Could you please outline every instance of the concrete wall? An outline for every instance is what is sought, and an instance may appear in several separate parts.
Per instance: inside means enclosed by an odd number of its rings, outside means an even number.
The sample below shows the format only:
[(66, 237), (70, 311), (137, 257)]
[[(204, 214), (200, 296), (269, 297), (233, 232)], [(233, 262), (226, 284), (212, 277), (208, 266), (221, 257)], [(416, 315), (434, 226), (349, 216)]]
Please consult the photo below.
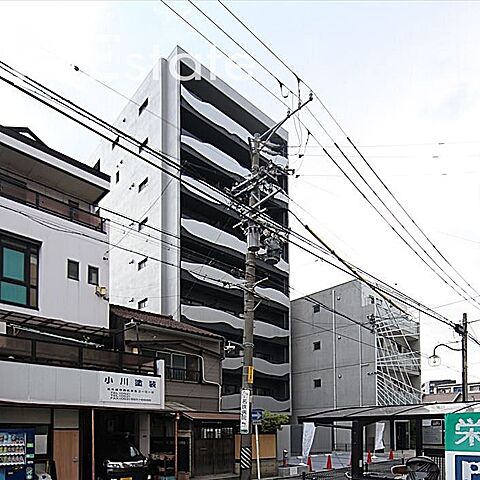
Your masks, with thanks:
[[(135, 219), (137, 223), (132, 223), (128, 220), (104, 210), (102, 214), (112, 219), (111, 230), (111, 242), (139, 253), (133, 253), (114, 247), (109, 253), (112, 282), (111, 298), (114, 303), (135, 308), (142, 299), (148, 298), (146, 310), (168, 315), (179, 316), (179, 278), (178, 274), (179, 256), (179, 202), (179, 182), (155, 167), (158, 166), (172, 170), (164, 161), (144, 150), (141, 154), (150, 164), (117, 146), (113, 150), (111, 143), (102, 142), (92, 156), (92, 163), (100, 159), (101, 169), (111, 176), (111, 192), (101, 201), (101, 206), (121, 213), (130, 218)], [(176, 129), (178, 109), (171, 100), (179, 101), (170, 78), (166, 73), (165, 61), (160, 61), (149, 74), (133, 96), (133, 101), (128, 103), (115, 123), (123, 131), (142, 141), (148, 137), (148, 147), (168, 153), (174, 158), (178, 157), (178, 133)], [(148, 98), (148, 107), (139, 116), (139, 106)], [(138, 223), (148, 217), (147, 225), (140, 233)], [(148, 256), (146, 267), (139, 271), (138, 263)], [(139, 148), (120, 140), (121, 144), (136, 152)], [(140, 193), (138, 187), (148, 177), (148, 183)], [(118, 171), (119, 181), (115, 180)], [(157, 239), (162, 238), (163, 244)]]
[[(374, 336), (364, 329), (348, 320), (323, 308), (318, 312), (314, 312), (314, 303), (305, 299), (300, 299), (292, 301), (292, 366), (293, 414), (295, 418), (317, 412), (323, 409), (357, 405), (375, 405), (375, 376), (367, 374), (375, 371), (375, 359)], [(310, 296), (338, 312), (364, 323), (367, 319), (362, 317), (358, 307), (361, 303), (361, 292), (355, 282), (337, 286), (333, 291), (320, 292)], [(321, 379), (321, 387), (314, 388), (314, 379)], [(314, 350), (314, 344), (320, 340), (320, 350)]]
[[(81, 324), (108, 327), (108, 301), (95, 294), (95, 286), (88, 284), (87, 277), (88, 264), (99, 268), (99, 284), (106, 287), (109, 292), (109, 271), (108, 260), (102, 259), (108, 247), (108, 233), (103, 233), (7, 199), (2, 197), (0, 201), (0, 205), (5, 206), (12, 210), (1, 209), (1, 218), (0, 227), (6, 233), (13, 233), (41, 243), (39, 250), (38, 310), (10, 305), (0, 303), (0, 308), (25, 314), (57, 319)], [(68, 258), (80, 262), (80, 277), (78, 282), (67, 278), (67, 262)]]

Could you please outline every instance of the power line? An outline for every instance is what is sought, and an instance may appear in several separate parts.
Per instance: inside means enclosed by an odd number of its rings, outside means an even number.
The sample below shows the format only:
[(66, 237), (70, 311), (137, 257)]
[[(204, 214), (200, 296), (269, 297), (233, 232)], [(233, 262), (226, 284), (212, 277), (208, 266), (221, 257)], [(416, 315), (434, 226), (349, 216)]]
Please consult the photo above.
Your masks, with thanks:
[[(83, 73), (87, 76), (93, 79), (98, 82), (105, 87), (115, 92), (125, 98), (127, 98), (127, 97), (116, 90), (109, 86), (103, 82), (97, 79), (96, 79), (92, 76), (75, 66), (75, 70), (77, 71), (81, 71)], [(164, 119), (154, 112), (150, 112), (154, 115), (163, 120), (165, 120)], [(448, 285), (448, 284), (449, 283), (444, 280), (443, 281)], [(133, 103), (137, 103), (135, 101), (131, 100)], [(174, 127), (178, 129), (178, 127), (176, 126)], [(323, 253), (327, 253), (329, 252), (325, 252)], [(167, 122), (170, 123), (172, 122)], [(310, 131), (309, 134), (310, 136)], [(292, 233), (291, 231), (290, 233)], [(431, 268), (430, 266), (429, 268)], [(458, 293), (457, 291), (456, 293)], [(467, 300), (466, 298), (465, 300)], [(318, 143), (318, 140), (317, 141)], [(348, 179), (348, 176), (347, 177)], [(397, 233), (398, 235), (398, 232)]]
[[(427, 241), (456, 274), (478, 295), (478, 293), (472, 286), (445, 257), (400, 203), (393, 193), (375, 171), (347, 134), (335, 117), (312, 88), (304, 81), (264, 42), (231, 10), (220, 0), (217, 1), (252, 35), (286, 68), (294, 75), (298, 82), (303, 83), (313, 94), (348, 141), (382, 185)], [(332, 141), (341, 154), (364, 182), (381, 202), (382, 204), (422, 250), (437, 266), (443, 274), (444, 274), (473, 301), (478, 304), (479, 303), (460, 286), (451, 276), (446, 273), (409, 232), (406, 228), (380, 198), (374, 190), (323, 126), (315, 115), (307, 108), (314, 119)], [(429, 268), (437, 274), (442, 280), (459, 294), (448, 282), (444, 279), (412, 248), (410, 244), (401, 237), (405, 242)], [(348, 178), (347, 174), (339, 166), (323, 146), (317, 141), (319, 145), (341, 171)], [(208, 19), (214, 23), (206, 14), (204, 14)], [(400, 236), (398, 232), (394, 229), (395, 232)], [(366, 199), (366, 195), (361, 195)], [(391, 224), (388, 222), (392, 229)]]
[[(69, 115), (60, 109), (50, 104), (44, 99), (38, 97), (35, 93), (20, 86), (0, 76), (0, 79), (6, 82), (15, 88), (32, 97), (73, 121), (83, 126), (106, 140), (110, 142), (112, 141), (109, 137), (77, 119)], [(123, 138), (126, 136), (128, 140), (133, 143), (142, 145), (139, 141), (110, 125), (97, 117), (93, 116), (93, 120), (89, 117), (90, 113), (83, 109), (80, 109), (81, 110), (80, 114), (85, 117), (93, 121), (105, 128), (112, 132), (112, 131)], [(116, 143), (122, 148), (136, 157), (148, 163), (168, 175), (174, 176), (177, 180), (181, 180), (179, 176), (159, 165), (147, 159), (138, 153), (131, 150), (121, 143)], [(278, 228), (286, 233), (294, 235), (303, 241), (317, 249), (323, 250), (322, 248), (297, 233), (278, 224), (275, 224), (274, 228)], [(158, 156), (166, 162), (171, 161), (168, 156), (147, 146), (144, 150), (147, 150), (156, 156)], [(22, 77), (27, 78), (30, 82), (38, 85), (42, 85), (29, 79), (2, 62), (0, 63), (13, 70), (13, 74), (3, 67), (2, 68), (22, 80)], [(351, 273), (317, 255), (315, 256), (350, 275)], [(67, 104), (66, 107), (74, 110), (81, 108), (72, 103), (71, 101), (65, 100)], [(406, 299), (410, 298), (402, 294), (402, 302), (412, 307), (412, 304), (408, 303)], [(205, 192), (197, 187), (196, 190), (201, 191), (205, 195), (215, 201), (215, 198)], [(435, 315), (427, 311), (422, 312), (438, 320), (438, 315)], [(415, 308), (419, 308), (420, 303), (411, 299), (415, 304)], [(217, 192), (225, 198), (228, 197), (224, 192)], [(208, 188), (216, 191), (216, 189), (210, 185), (206, 184)], [(309, 253), (313, 253), (304, 247), (299, 246)], [(53, 101), (56, 100), (51, 96), (46, 96)], [(231, 208), (231, 205), (225, 204), (227, 207)], [(56, 93), (50, 90), (48, 90), (53, 94)], [(234, 198), (229, 200), (235, 202)], [(377, 281), (387, 285), (379, 280), (377, 279)], [(374, 277), (369, 274), (369, 277), (376, 278)], [(329, 252), (323, 251), (324, 254)], [(178, 168), (178, 164), (174, 166)], [(68, 104), (73, 105), (69, 107)], [(292, 242), (295, 245), (300, 246)], [(395, 295), (391, 295), (395, 298)]]

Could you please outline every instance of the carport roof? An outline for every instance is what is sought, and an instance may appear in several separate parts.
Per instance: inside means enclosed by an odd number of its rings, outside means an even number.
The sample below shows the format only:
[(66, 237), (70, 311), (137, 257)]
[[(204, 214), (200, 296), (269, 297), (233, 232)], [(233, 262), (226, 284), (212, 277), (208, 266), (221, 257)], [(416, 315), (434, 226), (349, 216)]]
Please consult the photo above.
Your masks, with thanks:
[(300, 417), (301, 421), (325, 423), (336, 421), (353, 421), (357, 420), (371, 422), (388, 419), (440, 418), (449, 413), (480, 413), (480, 401), (460, 403), (459, 402), (441, 403), (432, 403), (401, 405), (375, 406), (351, 407), (321, 410), (317, 413)]

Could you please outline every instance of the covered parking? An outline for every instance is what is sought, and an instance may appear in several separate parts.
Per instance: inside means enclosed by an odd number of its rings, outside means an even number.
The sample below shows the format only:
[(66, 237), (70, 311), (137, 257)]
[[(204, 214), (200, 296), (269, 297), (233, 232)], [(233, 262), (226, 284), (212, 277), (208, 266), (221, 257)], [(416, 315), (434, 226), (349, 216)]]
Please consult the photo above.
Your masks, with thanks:
[[(366, 472), (364, 462), (364, 428), (368, 425), (378, 422), (396, 420), (412, 420), (415, 425), (415, 444), (416, 456), (430, 456), (440, 468), (440, 480), (445, 480), (445, 449), (443, 439), (443, 428), (445, 415), (453, 413), (480, 413), (480, 402), (466, 402), (464, 403), (436, 403), (401, 405), (349, 407), (336, 409), (326, 409), (310, 415), (299, 418), (300, 422), (312, 422), (317, 426), (328, 426), (332, 428), (347, 428), (351, 430), (351, 473), (353, 480), (372, 477)], [(424, 424), (425, 420), (440, 420), (442, 428), (441, 433), (441, 442), (433, 448), (424, 441), (426, 430)], [(341, 426), (336, 424), (341, 422)]]

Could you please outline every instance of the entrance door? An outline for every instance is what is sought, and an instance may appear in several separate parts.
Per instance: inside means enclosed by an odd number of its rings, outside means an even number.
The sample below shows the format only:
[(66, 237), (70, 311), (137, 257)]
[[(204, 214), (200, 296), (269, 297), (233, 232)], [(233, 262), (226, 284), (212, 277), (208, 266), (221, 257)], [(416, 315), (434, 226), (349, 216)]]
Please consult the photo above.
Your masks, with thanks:
[(231, 473), (234, 469), (234, 438), (195, 438), (194, 443), (194, 475), (208, 475), (226, 473)]
[(409, 421), (395, 421), (396, 441), (396, 450), (406, 450), (410, 448), (409, 441)]
[(54, 430), (54, 457), (57, 475), (58, 480), (79, 480), (79, 430)]

